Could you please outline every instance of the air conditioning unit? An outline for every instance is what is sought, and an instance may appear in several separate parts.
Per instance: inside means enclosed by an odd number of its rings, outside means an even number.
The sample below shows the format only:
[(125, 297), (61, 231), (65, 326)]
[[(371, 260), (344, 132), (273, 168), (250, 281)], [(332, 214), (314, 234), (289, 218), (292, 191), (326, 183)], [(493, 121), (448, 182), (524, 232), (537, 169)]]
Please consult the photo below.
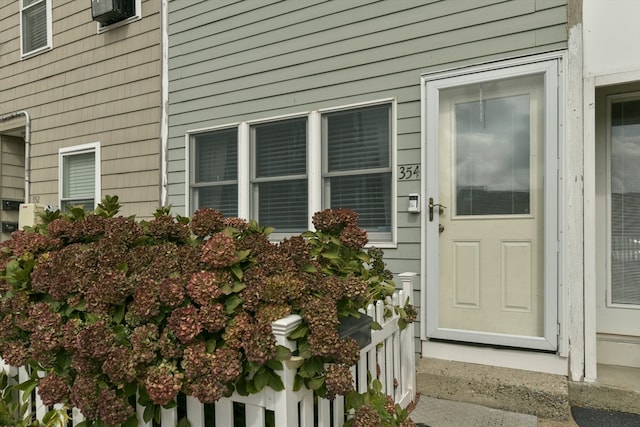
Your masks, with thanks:
[(91, 0), (92, 15), (92, 19), (104, 25), (109, 25), (126, 19), (135, 15), (135, 0)]

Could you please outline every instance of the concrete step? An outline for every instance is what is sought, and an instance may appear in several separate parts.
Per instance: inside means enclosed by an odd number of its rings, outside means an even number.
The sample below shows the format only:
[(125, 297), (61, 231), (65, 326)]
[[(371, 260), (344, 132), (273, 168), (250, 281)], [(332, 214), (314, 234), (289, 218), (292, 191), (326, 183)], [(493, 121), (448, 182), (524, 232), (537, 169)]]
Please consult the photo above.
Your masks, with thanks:
[(569, 399), (572, 406), (636, 414), (640, 414), (640, 369), (636, 368), (598, 364), (597, 369), (597, 381), (592, 383), (582, 382), (569, 382)]
[(422, 358), (417, 366), (417, 391), (422, 395), (442, 399), (471, 403), (518, 413), (533, 415), (544, 419), (562, 421), (571, 420), (571, 413), (569, 398), (568, 383), (565, 376), (460, 362), (429, 358)]

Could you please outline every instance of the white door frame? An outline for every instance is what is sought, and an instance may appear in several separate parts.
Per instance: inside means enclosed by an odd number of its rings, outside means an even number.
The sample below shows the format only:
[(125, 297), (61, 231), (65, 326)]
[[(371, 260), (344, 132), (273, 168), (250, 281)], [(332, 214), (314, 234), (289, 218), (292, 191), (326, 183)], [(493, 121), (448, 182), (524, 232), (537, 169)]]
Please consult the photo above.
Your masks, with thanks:
[(559, 344), (560, 319), (558, 306), (560, 285), (559, 280), (559, 227), (561, 193), (559, 164), (560, 126), (562, 111), (560, 103), (561, 85), (562, 55), (554, 53), (534, 57), (522, 58), (491, 64), (425, 75), (421, 77), (422, 99), (422, 161), (423, 165), (422, 186), (424, 193), (422, 199), (422, 211), (427, 213), (426, 200), (433, 196), (438, 203), (438, 124), (437, 115), (440, 89), (481, 81), (493, 80), (524, 75), (545, 73), (545, 109), (544, 150), (545, 154), (544, 181), (544, 319), (543, 337), (534, 337), (445, 329), (438, 326), (439, 312), (438, 305), (439, 297), (438, 244), (439, 236), (438, 221), (427, 221), (427, 215), (422, 214), (422, 256), (425, 272), (422, 276), (423, 313), (421, 339), (436, 338), (496, 345), (555, 351)]

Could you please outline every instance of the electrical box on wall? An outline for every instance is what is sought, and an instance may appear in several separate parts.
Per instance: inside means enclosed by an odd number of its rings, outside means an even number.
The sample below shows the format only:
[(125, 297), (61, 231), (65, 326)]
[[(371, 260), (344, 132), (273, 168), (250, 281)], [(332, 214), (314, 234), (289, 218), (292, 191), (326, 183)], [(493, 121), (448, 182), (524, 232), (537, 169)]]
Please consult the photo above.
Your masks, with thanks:
[(19, 213), (18, 228), (22, 230), (26, 226), (33, 227), (38, 223), (39, 219), (38, 215), (45, 210), (45, 206), (37, 204), (31, 203), (24, 203), (20, 205)]
[(92, 18), (95, 21), (99, 22), (104, 25), (109, 25), (126, 19), (135, 15), (135, 0), (91, 0)]
[(416, 193), (409, 194), (408, 212), (417, 213), (421, 212), (420, 211), (420, 195)]

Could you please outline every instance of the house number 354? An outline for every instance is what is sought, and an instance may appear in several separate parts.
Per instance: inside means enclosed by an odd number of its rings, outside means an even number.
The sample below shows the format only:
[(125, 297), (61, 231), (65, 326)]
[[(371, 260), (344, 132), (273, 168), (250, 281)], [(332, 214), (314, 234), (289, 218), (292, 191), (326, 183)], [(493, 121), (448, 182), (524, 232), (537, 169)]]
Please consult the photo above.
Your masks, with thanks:
[(407, 165), (403, 165), (399, 166), (398, 173), (398, 180), (402, 181), (419, 180), (420, 178), (420, 164), (409, 164)]

